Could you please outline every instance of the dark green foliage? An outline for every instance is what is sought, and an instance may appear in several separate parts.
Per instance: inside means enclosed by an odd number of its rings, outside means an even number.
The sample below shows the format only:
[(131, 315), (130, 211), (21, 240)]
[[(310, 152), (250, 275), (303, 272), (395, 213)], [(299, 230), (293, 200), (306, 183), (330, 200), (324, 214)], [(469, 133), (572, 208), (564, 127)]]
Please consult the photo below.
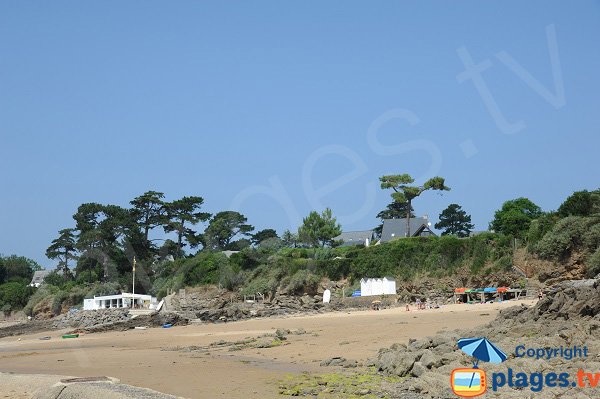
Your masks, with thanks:
[(41, 266), (31, 259), (20, 256), (12, 255), (5, 257), (0, 257), (0, 279), (0, 284), (4, 282), (21, 282), (25, 284), (29, 284), (35, 271), (43, 270)]
[(275, 239), (279, 239), (277, 232), (273, 229), (265, 229), (259, 231), (251, 236), (251, 240), (253, 245), (257, 246), (266, 241)]
[(29, 298), (33, 293), (33, 289), (26, 284), (19, 282), (9, 282), (4, 284), (0, 285), (0, 309), (5, 313), (23, 308), (26, 305)]
[(334, 238), (341, 234), (342, 230), (335, 217), (333, 217), (331, 209), (327, 208), (320, 214), (313, 210), (307, 217), (303, 219), (303, 224), (299, 227), (298, 232), (299, 241), (309, 247), (315, 247), (334, 246), (339, 244), (335, 242)]
[(59, 230), (59, 237), (51, 242), (53, 243), (46, 249), (46, 255), (49, 259), (58, 260), (59, 262), (57, 267), (62, 273), (65, 278), (71, 278), (72, 274), (69, 268), (69, 260), (74, 260), (78, 258), (75, 256), (76, 250), (76, 244), (75, 229), (70, 228), (66, 229)]
[(558, 209), (558, 213), (561, 217), (574, 216), (589, 216), (595, 214), (600, 213), (600, 190), (589, 192), (586, 190), (575, 192), (564, 201)]
[(496, 232), (501, 234), (508, 235), (518, 238), (523, 238), (528, 231), (531, 222), (542, 215), (541, 208), (528, 199), (522, 197), (516, 199), (507, 201), (503, 204), (501, 209), (495, 212), (494, 220), (490, 224), (490, 228)]
[(200, 241), (196, 236), (196, 232), (189, 227), (198, 224), (196, 223), (207, 221), (211, 216), (209, 213), (201, 212), (200, 209), (204, 201), (202, 197), (192, 196), (186, 196), (178, 200), (165, 204), (167, 222), (164, 226), (165, 232), (175, 232), (177, 236), (177, 247), (179, 256), (183, 256), (182, 249), (184, 245), (183, 241), (184, 237), (192, 246), (196, 246)]
[(459, 237), (468, 237), (474, 226), (471, 222), (471, 216), (466, 214), (466, 212), (457, 204), (450, 204), (439, 216), (440, 221), (435, 224), (434, 228), (443, 230), (442, 235), (455, 235)]
[(145, 241), (148, 242), (149, 238), (149, 232), (153, 229), (160, 226), (165, 225), (169, 222), (167, 215), (166, 203), (163, 200), (165, 193), (153, 191), (149, 191), (129, 202), (133, 207), (132, 214), (138, 224), (142, 229)]
[(234, 238), (239, 236), (244, 237), (248, 237), (255, 228), (247, 223), (247, 218), (238, 212), (234, 211), (224, 211), (218, 213), (211, 218), (208, 226), (202, 236), (202, 240), (204, 247), (211, 250), (220, 251), (230, 249)]
[(398, 240), (382, 245), (369, 247), (352, 254), (350, 261), (350, 272), (353, 278), (390, 276), (404, 278), (410, 278), (420, 272), (432, 272), (448, 275), (466, 259), (465, 255), (469, 250), (469, 240), (462, 240), (453, 236), (445, 236), (443, 237), (417, 237)]

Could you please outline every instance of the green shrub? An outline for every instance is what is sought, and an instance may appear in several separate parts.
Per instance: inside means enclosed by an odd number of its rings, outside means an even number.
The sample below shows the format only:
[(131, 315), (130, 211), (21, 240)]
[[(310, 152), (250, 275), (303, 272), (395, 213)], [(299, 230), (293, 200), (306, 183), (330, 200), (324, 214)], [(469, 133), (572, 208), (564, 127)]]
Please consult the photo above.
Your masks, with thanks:
[(536, 219), (531, 222), (527, 236), (528, 250), (531, 252), (533, 252), (534, 247), (554, 226), (558, 220), (558, 217), (556, 213), (551, 212), (543, 215)]
[(592, 246), (597, 245), (599, 231), (597, 226), (599, 219), (595, 217), (586, 217), (572, 216), (564, 218), (557, 222), (553, 229), (547, 233), (533, 248), (533, 252), (545, 259), (556, 260), (561, 259), (569, 255), (574, 249), (593, 251)]
[(593, 278), (598, 275), (600, 274), (600, 248), (598, 248), (589, 258), (587, 263), (588, 263), (587, 273), (588, 277)]
[(286, 288), (288, 292), (293, 293), (299, 293), (312, 292), (316, 291), (319, 282), (319, 278), (311, 272), (307, 270), (298, 270), (291, 278)]
[(27, 303), (29, 298), (33, 292), (32, 288), (25, 284), (17, 282), (8, 282), (0, 285), (0, 306), (4, 311), (5, 313), (23, 308)]

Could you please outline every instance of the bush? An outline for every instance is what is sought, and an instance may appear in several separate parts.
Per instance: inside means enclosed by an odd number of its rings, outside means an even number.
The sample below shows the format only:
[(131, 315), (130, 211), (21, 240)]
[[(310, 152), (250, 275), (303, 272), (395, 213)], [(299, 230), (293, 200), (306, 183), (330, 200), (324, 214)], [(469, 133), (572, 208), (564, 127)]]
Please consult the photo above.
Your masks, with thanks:
[(29, 299), (26, 305), (23, 309), (24, 313), (29, 316), (34, 316), (33, 311), (36, 306), (43, 301), (49, 300), (53, 295), (54, 293), (58, 291), (57, 287), (50, 285), (44, 284), (37, 288), (34, 293)]
[(559, 219), (556, 213), (551, 212), (543, 215), (536, 219), (531, 222), (527, 236), (528, 249), (531, 253), (535, 245), (551, 230)]
[(588, 261), (588, 265), (587, 274), (589, 278), (593, 278), (600, 274), (600, 248), (599, 248), (589, 257)]
[(316, 291), (319, 282), (319, 278), (308, 270), (298, 270), (291, 278), (286, 288), (288, 292), (296, 294), (299, 293), (312, 293)]
[(598, 236), (599, 232), (597, 225), (600, 219), (594, 217), (586, 217), (573, 216), (564, 218), (557, 222), (553, 229), (546, 234), (533, 248), (534, 253), (545, 259), (558, 260), (570, 255), (572, 251), (577, 249), (592, 252), (596, 249), (590, 246), (596, 245), (599, 240)]
[(27, 285), (16, 282), (11, 282), (0, 285), (0, 307), (5, 313), (16, 310), (22, 309), (27, 304), (29, 297), (33, 294), (33, 289)]

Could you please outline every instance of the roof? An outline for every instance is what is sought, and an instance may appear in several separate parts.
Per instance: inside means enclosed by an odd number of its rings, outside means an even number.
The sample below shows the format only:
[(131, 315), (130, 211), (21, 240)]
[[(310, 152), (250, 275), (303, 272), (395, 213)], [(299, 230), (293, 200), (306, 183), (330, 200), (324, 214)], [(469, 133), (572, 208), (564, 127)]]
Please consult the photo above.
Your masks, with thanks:
[(45, 270), (35, 271), (34, 273), (31, 282), (31, 284), (39, 284), (43, 283), (44, 279), (51, 273), (51, 270), (49, 270), (43, 269)]
[(373, 230), (367, 230), (363, 231), (357, 231), (343, 232), (333, 239), (336, 241), (343, 241), (342, 245), (355, 245), (364, 244), (367, 239), (372, 241), (373, 235)]
[(135, 296), (135, 298), (142, 299), (150, 299), (153, 297), (150, 295), (142, 294), (122, 293), (120, 294), (109, 295), (99, 296), (94, 296), (93, 300), (108, 300), (126, 298), (131, 298)]
[[(383, 242), (387, 242), (394, 239), (406, 237), (406, 218), (401, 219), (384, 219), (381, 240)], [(435, 235), (428, 225), (429, 221), (427, 218), (423, 217), (410, 218), (410, 228), (411, 236), (419, 236), (425, 229), (429, 235)]]
[(224, 250), (226, 251), (221, 251), (221, 253), (222, 253), (228, 258), (229, 258), (234, 254), (236, 254), (240, 252), (241, 251)]

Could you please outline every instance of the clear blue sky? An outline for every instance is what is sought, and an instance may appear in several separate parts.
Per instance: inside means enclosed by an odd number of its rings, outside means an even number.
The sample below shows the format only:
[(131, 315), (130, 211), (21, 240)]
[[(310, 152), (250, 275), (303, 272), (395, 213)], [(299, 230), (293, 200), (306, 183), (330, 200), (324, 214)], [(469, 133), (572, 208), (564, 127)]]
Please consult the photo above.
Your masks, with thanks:
[[(149, 189), (166, 192), (168, 200), (187, 195), (203, 195), (207, 212), (239, 208), (257, 228), (295, 229), (300, 218), (316, 207), (331, 206), (346, 230), (371, 228), (377, 224), (375, 216), (389, 201), (389, 194), (377, 188), (378, 175), (404, 172), (420, 177), (439, 173), (453, 190), (442, 195), (427, 193), (415, 202), (416, 212), (434, 218), (452, 201), (461, 204), (472, 216), (477, 229), (485, 229), (495, 210), (506, 200), (525, 195), (546, 210), (554, 210), (571, 191), (599, 187), (600, 109), (600, 3), (590, 1), (478, 2), (343, 1), (168, 2), (143, 1), (69, 2), (1, 2), (0, 13), (0, 253), (30, 256), (47, 267), (54, 266), (43, 254), (59, 229), (73, 226), (72, 215), (80, 203), (95, 202), (127, 205), (129, 200)], [(480, 67), (484, 87), (475, 85), (477, 73), (466, 73), (465, 53)]]

